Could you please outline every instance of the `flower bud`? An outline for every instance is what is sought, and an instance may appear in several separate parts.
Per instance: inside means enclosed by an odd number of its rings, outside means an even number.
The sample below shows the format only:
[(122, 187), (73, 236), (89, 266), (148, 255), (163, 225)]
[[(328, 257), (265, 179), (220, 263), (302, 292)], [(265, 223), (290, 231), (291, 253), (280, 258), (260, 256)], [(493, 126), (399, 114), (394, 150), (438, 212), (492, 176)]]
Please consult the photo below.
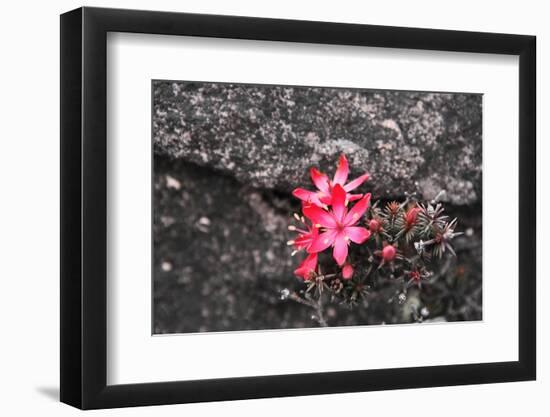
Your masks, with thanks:
[(420, 212), (420, 208), (416, 207), (413, 207), (408, 210), (404, 215), (407, 229), (408, 228), (410, 228), (416, 224), (417, 220), (418, 213)]
[(380, 232), (381, 228), (381, 225), (379, 221), (375, 219), (371, 219), (368, 225), (369, 229), (372, 233), (376, 233)]
[(417, 283), (420, 282), (421, 278), (421, 275), (419, 271), (414, 270), (409, 273), (410, 278), (415, 282)]
[(396, 248), (392, 245), (386, 245), (382, 250), (382, 257), (386, 262), (390, 262), (394, 260), (396, 256)]

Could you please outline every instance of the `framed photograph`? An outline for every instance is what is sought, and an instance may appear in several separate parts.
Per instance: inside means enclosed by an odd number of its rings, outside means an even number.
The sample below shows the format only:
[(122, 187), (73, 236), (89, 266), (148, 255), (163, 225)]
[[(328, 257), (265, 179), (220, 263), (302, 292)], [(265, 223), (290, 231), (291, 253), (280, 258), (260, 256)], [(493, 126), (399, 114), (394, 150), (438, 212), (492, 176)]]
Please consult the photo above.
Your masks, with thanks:
[(85, 409), (533, 380), (536, 374), (535, 259), (536, 238), (535, 151), (535, 37), (529, 36), (259, 18), (91, 8), (84, 7), (61, 15), (61, 401)]

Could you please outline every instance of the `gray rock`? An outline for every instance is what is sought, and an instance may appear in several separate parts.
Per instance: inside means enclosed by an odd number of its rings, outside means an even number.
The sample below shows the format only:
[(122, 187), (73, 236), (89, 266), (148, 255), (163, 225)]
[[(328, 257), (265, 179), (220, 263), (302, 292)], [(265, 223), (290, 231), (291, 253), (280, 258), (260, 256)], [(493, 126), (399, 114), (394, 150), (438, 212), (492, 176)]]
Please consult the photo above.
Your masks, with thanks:
[(332, 175), (339, 153), (346, 153), (352, 168), (351, 177), (369, 171), (371, 179), (362, 190), (372, 191), (375, 198), (401, 198), (407, 193), (418, 193), (420, 198), (431, 199), (444, 189), (443, 200), (458, 205), (472, 204), (481, 201), (482, 96), (477, 94), (451, 94), (270, 86), (246, 86), (234, 84), (156, 81), (154, 85), (153, 138), (155, 154), (211, 168), (233, 177), (243, 184), (288, 193), (297, 186), (312, 188), (307, 174), (309, 166), (317, 166)]
[[(281, 290), (293, 291), (300, 289), (301, 281), (292, 274), (304, 255), (291, 256), (292, 248), (285, 243), (292, 236), (287, 230), (289, 215), (298, 205), (292, 206), (290, 200), (240, 184), (232, 178), (216, 174), (205, 168), (162, 158), (155, 158), (154, 197), (154, 332), (163, 333), (317, 327), (310, 310), (294, 302), (280, 298)], [(333, 312), (330, 324), (368, 324), (370, 319), (365, 311), (351, 311), (344, 309)], [(172, 186), (177, 182), (179, 187)]]
[[(154, 247), (153, 278), (154, 290), (153, 317), (155, 333), (168, 333), (318, 327), (312, 317), (312, 310), (281, 296), (281, 291), (291, 292), (303, 289), (302, 280), (293, 276), (293, 271), (304, 257), (304, 252), (291, 257), (292, 247), (287, 246), (286, 241), (295, 235), (287, 230), (293, 211), (299, 210), (298, 202), (284, 194), (243, 185), (230, 176), (186, 162), (155, 156), (153, 228)], [(449, 260), (444, 276), (421, 292), (410, 291), (416, 310), (426, 306), (432, 317), (444, 315), (449, 321), (481, 319), (481, 289), (481, 219), (479, 207), (463, 206), (458, 212), (449, 206), (449, 216), (459, 215), (462, 230), (468, 230), (467, 235), (458, 237), (454, 243), (458, 256)], [(405, 323), (413, 321), (412, 309), (403, 307), (394, 295), (395, 285), (380, 285), (373, 289), (368, 308), (363, 306), (351, 310), (336, 303), (326, 305), (330, 326)], [(367, 262), (356, 266), (356, 274), (362, 275), (369, 266)], [(334, 267), (330, 253), (323, 256), (328, 269)]]
[[(262, 86), (244, 87), (239, 85), (161, 82), (154, 82), (153, 121), (154, 158), (153, 269), (154, 299), (154, 333), (166, 333), (316, 327), (311, 310), (280, 295), (304, 289), (304, 284), (292, 273), (305, 254), (290, 255), (293, 249), (285, 243), (294, 236), (287, 229), (292, 213), (300, 209), (299, 202), (289, 194), (297, 186), (312, 188), (307, 171), (313, 165), (332, 175), (339, 154), (346, 153), (352, 169), (350, 178), (369, 171), (371, 178), (360, 190), (373, 192), (375, 198), (403, 198), (406, 193), (418, 193), (420, 198), (431, 199), (442, 192), (450, 217), (459, 217), (460, 230), (470, 231), (456, 240), (457, 257), (449, 260), (438, 280), (420, 291), (411, 289), (403, 301), (399, 301), (393, 285), (375, 283), (367, 305), (350, 310), (333, 301), (325, 306), (330, 326), (414, 322), (423, 309), (429, 312), (424, 321), (440, 317), (448, 321), (481, 319), (481, 95), (445, 94)], [(324, 254), (320, 264), (334, 266), (330, 254)], [(356, 276), (366, 273), (367, 263), (356, 265)], [(366, 258), (368, 254), (357, 249), (356, 256)]]

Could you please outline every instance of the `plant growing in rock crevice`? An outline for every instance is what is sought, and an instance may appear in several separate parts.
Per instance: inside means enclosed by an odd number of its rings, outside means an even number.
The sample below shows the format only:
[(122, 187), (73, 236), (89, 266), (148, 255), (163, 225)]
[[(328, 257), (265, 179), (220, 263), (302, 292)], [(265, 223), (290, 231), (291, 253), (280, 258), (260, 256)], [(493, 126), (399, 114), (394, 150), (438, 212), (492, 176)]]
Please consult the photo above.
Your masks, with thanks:
[(333, 179), (314, 168), (310, 169), (311, 179), (317, 190), (295, 189), (293, 195), (302, 201), (301, 214), (295, 213), (289, 230), (297, 235), (287, 243), (293, 247), (292, 255), (305, 251), (305, 257), (293, 273), (304, 282), (302, 289), (294, 292), (284, 289), (282, 296), (313, 309), (313, 318), (322, 326), (329, 326), (324, 307), (327, 302), (340, 304), (352, 308), (361, 305), (368, 307), (369, 298), (381, 283), (395, 287), (388, 302), (392, 302), (395, 295), (401, 305), (406, 301), (408, 290), (413, 286), (421, 290), (423, 285), (429, 284), (439, 261), (448, 254), (456, 256), (451, 241), (461, 232), (455, 232), (457, 219), (450, 219), (437, 199), (424, 203), (409, 198), (402, 202), (392, 201), (384, 205), (377, 202), (371, 203), (371, 193), (364, 194), (355, 192), (368, 178), (367, 173), (347, 183), (349, 166), (345, 155), (341, 155)]

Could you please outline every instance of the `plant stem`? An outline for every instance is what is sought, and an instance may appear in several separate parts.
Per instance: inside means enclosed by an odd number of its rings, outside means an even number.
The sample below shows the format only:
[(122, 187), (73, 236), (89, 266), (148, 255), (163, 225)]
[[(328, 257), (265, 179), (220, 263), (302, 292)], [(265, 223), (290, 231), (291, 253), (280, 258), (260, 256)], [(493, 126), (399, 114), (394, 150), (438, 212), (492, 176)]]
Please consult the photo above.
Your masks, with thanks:
[(316, 300), (312, 299), (308, 294), (305, 299), (301, 297), (295, 292), (288, 297), (292, 300), (296, 302), (307, 306), (315, 310), (316, 316), (315, 316), (318, 323), (321, 327), (328, 327), (328, 324), (324, 316), (324, 312), (322, 300), (322, 294), (319, 294), (319, 298)]
[(323, 327), (328, 327), (328, 325), (324, 317), (323, 305), (322, 300), (322, 294), (319, 294), (319, 297), (317, 301), (316, 306), (317, 318), (320, 326)]

